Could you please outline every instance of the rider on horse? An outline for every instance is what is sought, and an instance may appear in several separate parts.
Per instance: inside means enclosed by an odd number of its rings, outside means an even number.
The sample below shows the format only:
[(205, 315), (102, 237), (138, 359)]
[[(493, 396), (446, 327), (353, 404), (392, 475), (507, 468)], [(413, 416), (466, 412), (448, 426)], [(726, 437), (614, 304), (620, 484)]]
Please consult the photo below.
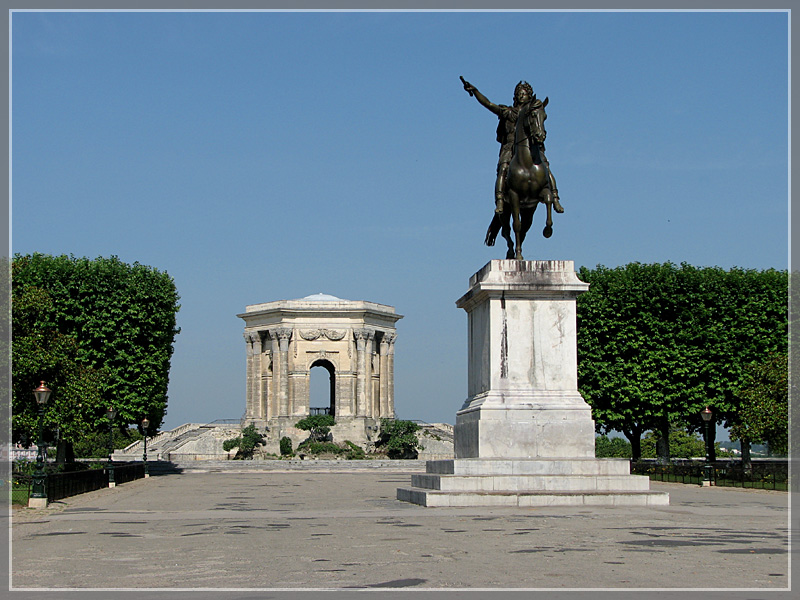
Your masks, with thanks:
[[(515, 88), (513, 106), (497, 105), (491, 102), (474, 87), (462, 78), (464, 89), (482, 105), (498, 116), (499, 122), (497, 129), (497, 141), (501, 144), (495, 188), (496, 213), (501, 214), (503, 210), (505, 183), (509, 165), (512, 160), (516, 123), (521, 106), (532, 101), (531, 110), (543, 108), (544, 104), (534, 96), (532, 88), (527, 82), (521, 81)], [(550, 187), (553, 197), (553, 207), (559, 214), (565, 211), (560, 203), (555, 181), (544, 152), (544, 140), (537, 143), (541, 157), (548, 170)]]

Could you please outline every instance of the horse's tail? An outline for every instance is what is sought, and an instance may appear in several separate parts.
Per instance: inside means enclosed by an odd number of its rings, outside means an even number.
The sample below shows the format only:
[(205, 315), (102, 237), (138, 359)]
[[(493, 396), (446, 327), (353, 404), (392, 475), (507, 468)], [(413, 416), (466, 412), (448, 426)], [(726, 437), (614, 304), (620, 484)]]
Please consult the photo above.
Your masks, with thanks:
[(496, 212), (487, 230), (485, 241), (485, 245), (490, 246), (494, 246), (496, 238), (502, 227), (500, 217)]

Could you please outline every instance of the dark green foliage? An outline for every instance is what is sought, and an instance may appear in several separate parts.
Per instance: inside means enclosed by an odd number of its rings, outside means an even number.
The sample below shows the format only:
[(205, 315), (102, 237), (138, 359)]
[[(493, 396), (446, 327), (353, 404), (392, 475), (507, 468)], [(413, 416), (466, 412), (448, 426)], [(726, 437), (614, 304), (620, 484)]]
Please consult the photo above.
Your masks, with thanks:
[(289, 456), (293, 455), (292, 440), (288, 437), (285, 436), (280, 439), (279, 443), (280, 449), (280, 454), (283, 456)]
[(620, 431), (631, 441), (633, 458), (641, 456), (640, 440), (645, 430), (658, 430), (664, 458), (671, 453), (667, 444), (669, 430), (675, 425), (702, 432), (701, 410), (708, 404), (714, 411), (714, 422), (730, 426), (740, 420), (739, 403), (733, 392), (741, 386), (746, 365), (772, 352), (786, 352), (788, 336), (788, 276), (786, 271), (700, 268), (688, 265), (634, 263), (616, 268), (579, 269), (579, 278), (591, 285), (589, 292), (578, 297), (577, 305), (579, 389), (592, 408), (599, 432)]
[(322, 415), (313, 415), (306, 417), (295, 424), (295, 427), (301, 430), (309, 431), (311, 441), (322, 442), (327, 440), (330, 429), (335, 423), (334, 417), (328, 414)]
[(391, 459), (415, 459), (418, 455), (418, 450), (423, 449), (416, 434), (420, 430), (420, 426), (412, 421), (383, 418), (381, 421), (381, 430), (375, 447), (384, 450)]
[(605, 435), (601, 435), (595, 438), (595, 456), (598, 458), (631, 458), (631, 444), (627, 441), (619, 437), (610, 438)]
[(788, 356), (784, 354), (773, 354), (761, 362), (751, 364), (746, 369), (742, 387), (736, 390), (736, 396), (740, 403), (740, 421), (733, 426), (730, 432), (732, 440), (743, 439), (752, 443), (767, 442), (771, 454), (786, 455), (788, 447)]
[(348, 440), (345, 440), (344, 444), (346, 445), (346, 458), (349, 460), (358, 460), (366, 458), (366, 454), (363, 448), (360, 447)]
[[(31, 391), (44, 379), (53, 393), (44, 411), (44, 437), (46, 442), (53, 444), (57, 427), (62, 438), (72, 441), (98, 430), (100, 422), (96, 416), (104, 411), (100, 391), (106, 387), (108, 373), (102, 369), (95, 369), (80, 362), (78, 358), (78, 344), (75, 337), (61, 333), (53, 327), (40, 325), (54, 310), (53, 302), (48, 293), (33, 286), (20, 285), (19, 278), (14, 277), (12, 315), (13, 337), (13, 399), (13, 429), (12, 440), (26, 446), (36, 442), (38, 435), (38, 409)], [(19, 269), (18, 263), (13, 263), (11, 272), (16, 274)]]
[(348, 440), (340, 444), (324, 441), (316, 441), (309, 438), (298, 445), (297, 452), (309, 455), (334, 455), (336, 456), (343, 455), (345, 459), (349, 460), (366, 459), (366, 452), (360, 447)]
[(175, 319), (178, 308), (178, 297), (173, 280), (167, 274), (140, 264), (125, 264), (115, 257), (94, 259), (35, 254), (27, 256), (15, 255), (12, 266), (13, 381), (13, 441), (36, 438), (37, 409), (31, 392), (43, 379), (54, 394), (45, 410), (46, 439), (51, 439), (57, 426), (62, 438), (76, 443), (87, 433), (102, 431), (106, 426), (105, 407), (112, 404), (118, 411), (116, 426), (126, 430), (128, 424), (137, 424), (146, 416), (157, 431), (166, 412), (168, 377), (174, 337), (178, 332)]
[[(109, 434), (107, 426), (96, 431), (89, 432), (85, 435), (78, 438), (73, 444), (74, 453), (76, 458), (100, 458), (107, 457), (109, 453)], [(113, 445), (114, 449), (122, 449), (135, 442), (143, 438), (135, 426), (127, 429), (115, 428), (113, 434)]]
[(330, 454), (336, 455), (345, 453), (347, 449), (333, 442), (319, 441), (308, 439), (298, 445), (297, 452), (311, 455)]
[(265, 443), (265, 439), (263, 435), (257, 431), (254, 424), (250, 424), (242, 430), (241, 435), (237, 437), (228, 439), (223, 442), (223, 450), (227, 452), (238, 446), (238, 450), (234, 459), (252, 459), (256, 448)]

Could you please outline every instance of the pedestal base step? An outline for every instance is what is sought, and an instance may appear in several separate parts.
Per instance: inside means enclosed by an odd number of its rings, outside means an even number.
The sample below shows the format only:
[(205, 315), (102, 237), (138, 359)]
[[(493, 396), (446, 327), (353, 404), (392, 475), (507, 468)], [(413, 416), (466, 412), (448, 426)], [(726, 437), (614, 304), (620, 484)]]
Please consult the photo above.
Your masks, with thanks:
[(466, 476), (487, 475), (595, 475), (599, 476), (612, 475), (629, 475), (631, 462), (627, 459), (600, 459), (592, 458), (537, 458), (497, 459), (473, 458), (441, 460), (431, 460), (426, 462), (426, 473), (432, 474)]
[(487, 475), (462, 476), (458, 475), (413, 474), (411, 480), (411, 487), (431, 490), (463, 492), (471, 491), (480, 492), (610, 492), (649, 491), (649, 478), (641, 475)]
[(625, 459), (568, 458), (550, 459), (477, 459), (465, 459), (426, 461), (426, 474), (412, 474), (411, 487), (397, 488), (397, 499), (425, 506), (516, 506), (520, 507), (597, 505), (614, 506), (652, 506), (669, 504), (668, 493), (649, 491), (649, 477), (630, 474), (630, 462)]
[(397, 489), (397, 499), (403, 501), (429, 507), (475, 507), (482, 506), (515, 507), (572, 506), (663, 506), (669, 504), (669, 495), (663, 492), (643, 491), (563, 491), (559, 492), (547, 491), (443, 491), (411, 487)]

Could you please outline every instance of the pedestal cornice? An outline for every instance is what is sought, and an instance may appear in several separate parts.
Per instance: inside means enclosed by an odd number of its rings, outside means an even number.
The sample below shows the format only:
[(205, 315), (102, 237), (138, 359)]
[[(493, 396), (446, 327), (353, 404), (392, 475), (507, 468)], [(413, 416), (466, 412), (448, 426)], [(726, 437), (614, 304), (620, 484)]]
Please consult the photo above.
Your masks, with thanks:
[(457, 307), (467, 309), (472, 305), (486, 298), (497, 297), (514, 298), (573, 299), (588, 290), (590, 285), (578, 279), (574, 269), (574, 262), (569, 260), (538, 261), (492, 260), (470, 278), (470, 288), (456, 303)]

